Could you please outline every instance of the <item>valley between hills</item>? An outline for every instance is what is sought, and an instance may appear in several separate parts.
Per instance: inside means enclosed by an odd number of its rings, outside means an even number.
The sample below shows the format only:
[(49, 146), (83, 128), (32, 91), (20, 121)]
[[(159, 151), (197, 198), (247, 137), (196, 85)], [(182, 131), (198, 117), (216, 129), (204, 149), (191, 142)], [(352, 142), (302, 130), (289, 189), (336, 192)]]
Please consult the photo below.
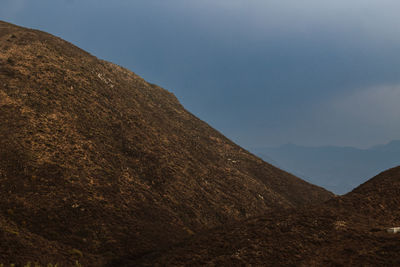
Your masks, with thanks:
[(0, 21), (0, 264), (23, 266), (29, 262), (46, 266), (50, 263), (59, 266), (167, 266), (331, 266), (346, 265), (389, 266), (400, 265), (400, 236), (385, 231), (400, 222), (400, 168), (393, 168), (373, 178), (344, 196), (337, 196), (322, 188), (307, 182), (266, 162), (237, 145), (185, 109), (173, 94), (156, 85), (147, 82), (134, 73), (120, 66), (101, 60), (66, 41), (41, 31), (24, 28)]

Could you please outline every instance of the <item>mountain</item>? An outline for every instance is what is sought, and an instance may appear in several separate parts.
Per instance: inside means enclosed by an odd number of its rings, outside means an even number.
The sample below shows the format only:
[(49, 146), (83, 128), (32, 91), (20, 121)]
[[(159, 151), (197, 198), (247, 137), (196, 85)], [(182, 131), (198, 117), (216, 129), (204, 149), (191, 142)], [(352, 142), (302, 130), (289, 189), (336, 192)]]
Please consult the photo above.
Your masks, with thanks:
[(387, 228), (400, 227), (400, 167), (396, 167), (380, 174), (344, 196), (338, 196), (322, 204), (311, 207), (288, 210), (276, 210), (259, 217), (251, 218), (239, 223), (235, 222), (214, 229), (206, 233), (196, 235), (187, 241), (175, 246), (168, 251), (163, 251), (147, 255), (138, 261), (132, 263), (142, 266), (153, 266), (159, 263), (169, 266), (243, 266), (248, 265), (265, 266), (400, 266), (400, 243), (399, 234), (388, 233)]
[(265, 162), (233, 143), (217, 131), (185, 110), (172, 93), (145, 81), (133, 72), (111, 63), (100, 60), (75, 46), (49, 34), (0, 21), (0, 264), (24, 264), (28, 262), (49, 263), (70, 266), (77, 260), (86, 266), (118, 265), (119, 260), (127, 257), (135, 259), (154, 251), (169, 247), (199, 232), (231, 222), (262, 214), (273, 209), (286, 209), (325, 201), (333, 196), (330, 192), (306, 182)]
[(350, 147), (324, 146), (320, 147), (310, 147), (288, 144), (277, 147), (265, 148), (256, 148), (252, 150), (262, 158), (285, 170), (290, 172), (314, 184), (316, 184), (328, 189), (338, 194), (343, 194), (349, 192), (357, 186), (364, 182), (366, 177), (371, 177), (384, 170), (391, 168), (400, 164), (400, 141), (392, 141), (387, 144), (375, 146), (368, 149), (361, 149)]

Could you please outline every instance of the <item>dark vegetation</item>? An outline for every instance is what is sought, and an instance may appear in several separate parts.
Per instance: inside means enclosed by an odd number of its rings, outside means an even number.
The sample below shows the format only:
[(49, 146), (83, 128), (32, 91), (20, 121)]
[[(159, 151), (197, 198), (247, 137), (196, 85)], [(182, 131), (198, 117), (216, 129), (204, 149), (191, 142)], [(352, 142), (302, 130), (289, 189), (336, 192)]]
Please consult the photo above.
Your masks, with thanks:
[(244, 266), (248, 265), (285, 266), (400, 266), (400, 235), (389, 233), (385, 229), (400, 225), (400, 166), (384, 172), (380, 174), (346, 195), (334, 198), (321, 205), (290, 210), (276, 210), (257, 217), (219, 227), (201, 235), (197, 235), (183, 243), (178, 245), (166, 252), (154, 253), (137, 261), (126, 261), (127, 265), (157, 266), (162, 265), (179, 266), (183, 265), (192, 266), (204, 265), (213, 266)]
[[(116, 265), (138, 263), (156, 251), (165, 251), (193, 236), (203, 236), (209, 229), (271, 212), (276, 209), (285, 210), (326, 201), (333, 196), (330, 192), (308, 183), (265, 162), (236, 145), (183, 108), (172, 94), (157, 86), (146, 82), (135, 74), (119, 66), (100, 60), (65, 41), (45, 33), (0, 22), (0, 263), (22, 265), (32, 261), (41, 264), (56, 263), (60, 266), (73, 266), (77, 260), (85, 266)], [(266, 215), (269, 221), (276, 215)]]

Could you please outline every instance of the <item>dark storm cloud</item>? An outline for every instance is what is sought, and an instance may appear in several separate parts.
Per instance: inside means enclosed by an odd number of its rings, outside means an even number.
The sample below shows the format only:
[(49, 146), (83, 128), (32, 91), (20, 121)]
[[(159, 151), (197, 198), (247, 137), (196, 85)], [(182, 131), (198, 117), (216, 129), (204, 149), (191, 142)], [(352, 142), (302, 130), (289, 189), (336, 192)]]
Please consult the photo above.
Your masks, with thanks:
[[(209, 0), (197, 1), (175, 0), (134, 1), (120, 0), (116, 1), (94, 0), (77, 1), (23, 0), (15, 1), (3, 0), (0, 4), (0, 14), (3, 19), (26, 26), (43, 29), (70, 41), (98, 56), (127, 67), (145, 78), (174, 92), (187, 108), (239, 143), (250, 146), (279, 144), (291, 141), (304, 144), (341, 144), (366, 145), (398, 138), (400, 127), (395, 125), (394, 118), (378, 108), (372, 120), (367, 115), (361, 116), (349, 101), (364, 101), (364, 107), (368, 101), (367, 92), (378, 92), (382, 95), (388, 95), (384, 88), (400, 84), (400, 56), (398, 52), (400, 33), (396, 11), (400, 9), (400, 4), (394, 1), (313, 1)], [(365, 128), (382, 127), (382, 121), (391, 127), (369, 132)], [(346, 112), (335, 111), (340, 103), (346, 103)]]

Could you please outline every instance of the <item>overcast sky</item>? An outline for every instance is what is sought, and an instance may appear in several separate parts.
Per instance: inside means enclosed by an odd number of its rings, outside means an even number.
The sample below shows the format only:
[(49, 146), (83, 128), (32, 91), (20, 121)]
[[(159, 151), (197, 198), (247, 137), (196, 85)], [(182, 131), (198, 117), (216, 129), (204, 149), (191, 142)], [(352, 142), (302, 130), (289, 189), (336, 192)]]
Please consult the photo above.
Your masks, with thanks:
[(159, 85), (174, 93), (188, 110), (207, 122), (227, 136), (246, 148), (278, 145), (290, 142), (303, 145), (347, 145), (359, 147), (366, 147), (400, 138), (400, 28), (400, 1), (378, 0), (340, 0), (332, 1), (310, 0), (203, 0), (197, 1), (175, 0), (0, 0), (0, 19), (27, 27), (40, 29), (52, 33), (77, 45), (100, 58), (108, 60), (128, 68), (151, 82)]

